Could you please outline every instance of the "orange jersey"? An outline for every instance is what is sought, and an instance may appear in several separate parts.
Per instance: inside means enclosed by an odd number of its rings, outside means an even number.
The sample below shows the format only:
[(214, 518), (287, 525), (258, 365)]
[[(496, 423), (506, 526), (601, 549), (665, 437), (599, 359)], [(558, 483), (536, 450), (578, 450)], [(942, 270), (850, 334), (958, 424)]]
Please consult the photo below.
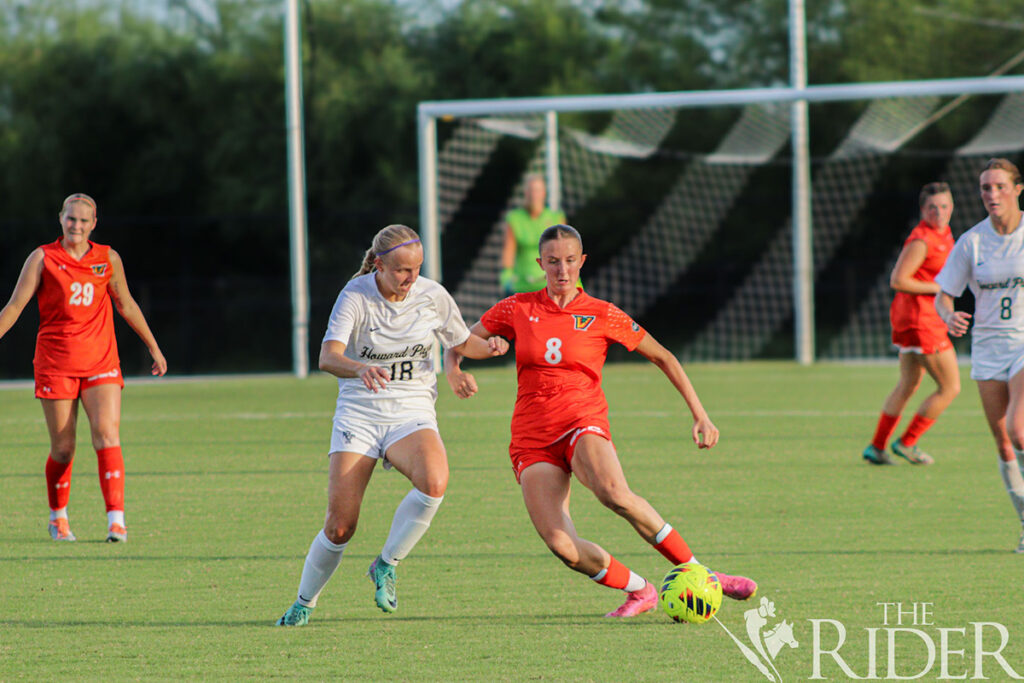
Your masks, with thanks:
[[(945, 333), (946, 326), (939, 317), (934, 305), (934, 294), (912, 294), (904, 292), (896, 292), (890, 310), (890, 321), (894, 331), (917, 329), (937, 330)], [(925, 282), (934, 282), (936, 276), (942, 268), (954, 244), (950, 228), (946, 226), (939, 231), (922, 221), (912, 231), (904, 243), (904, 248), (915, 240), (923, 240), (927, 248), (926, 259), (914, 274), (913, 279)]]
[(544, 290), (516, 294), (497, 303), (482, 316), (481, 323), (488, 331), (515, 342), (518, 382), (518, 393), (511, 424), (512, 442), (510, 449), (543, 447), (553, 443), (574, 428), (599, 425), (610, 433), (607, 414), (609, 408), (601, 386), (602, 371), (609, 347), (614, 341), (633, 351), (647, 333), (615, 305), (580, 292), (564, 309), (558, 307)]
[(112, 274), (112, 266), (109, 259), (110, 247), (90, 242), (90, 250), (78, 262), (57, 242), (41, 246), (44, 257), (40, 284), (36, 293), (40, 316), (40, 322), (33, 365), (37, 373), (66, 376), (87, 376), (100, 372), (108, 372), (119, 364), (108, 285)]

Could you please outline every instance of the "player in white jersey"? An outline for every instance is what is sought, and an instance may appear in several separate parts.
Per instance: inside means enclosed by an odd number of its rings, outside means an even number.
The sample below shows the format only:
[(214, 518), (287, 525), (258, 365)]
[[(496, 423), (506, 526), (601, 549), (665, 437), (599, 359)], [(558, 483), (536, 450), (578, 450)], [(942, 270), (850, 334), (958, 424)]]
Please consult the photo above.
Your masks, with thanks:
[(976, 298), (973, 318), (971, 378), (977, 380), (982, 406), (1000, 455), (1000, 473), (1023, 531), (1016, 552), (1024, 553), (1024, 422), (1024, 325), (1024, 217), (1019, 205), (1019, 198), (1024, 187), (1019, 169), (1007, 159), (990, 159), (980, 176), (980, 192), (988, 217), (963, 234), (957, 241), (945, 265), (935, 280), (943, 289), (936, 298), (936, 309), (954, 337), (965, 335), (972, 317), (969, 313), (954, 310), (954, 300), (968, 286)]
[(406, 557), (427, 530), (443, 498), (448, 480), (447, 454), (437, 429), (434, 401), (437, 395), (434, 361), (436, 342), (476, 359), (505, 354), (509, 344), (503, 339), (486, 340), (469, 332), (451, 295), (438, 283), (418, 276), (424, 253), (417, 234), (405, 225), (391, 225), (378, 232), (359, 272), (347, 284), (337, 298), (321, 348), (319, 368), (338, 377), (339, 392), (331, 436), (327, 511), (324, 526), (311, 543), (300, 579), (297, 600), (277, 622), (281, 626), (305, 625), (320, 593), (339, 564), (344, 550), (355, 531), (363, 496), (378, 459), (404, 474), (414, 486), (399, 504), (381, 552), (371, 564), (368, 573), (375, 585), (375, 602), (383, 612), (396, 610), (395, 566)]

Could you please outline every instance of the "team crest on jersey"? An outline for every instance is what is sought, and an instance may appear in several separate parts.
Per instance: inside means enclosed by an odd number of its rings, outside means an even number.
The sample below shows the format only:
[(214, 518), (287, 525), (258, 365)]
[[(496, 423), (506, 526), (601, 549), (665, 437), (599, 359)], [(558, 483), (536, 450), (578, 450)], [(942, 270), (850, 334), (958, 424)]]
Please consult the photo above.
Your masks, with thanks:
[(574, 330), (586, 330), (593, 323), (597, 316), (589, 315), (583, 315), (573, 314), (574, 322)]
[(94, 275), (99, 276), (103, 276), (107, 270), (108, 264), (104, 263), (102, 264), (95, 264), (90, 266), (92, 271)]

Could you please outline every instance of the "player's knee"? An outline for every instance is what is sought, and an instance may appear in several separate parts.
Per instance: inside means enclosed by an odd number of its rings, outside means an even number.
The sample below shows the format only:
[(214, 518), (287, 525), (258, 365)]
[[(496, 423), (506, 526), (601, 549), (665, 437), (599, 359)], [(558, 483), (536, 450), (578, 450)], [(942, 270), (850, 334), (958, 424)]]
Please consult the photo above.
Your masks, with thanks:
[(616, 484), (600, 487), (595, 493), (598, 499), (603, 505), (617, 514), (622, 515), (627, 515), (631, 510), (635, 508), (636, 500), (636, 496), (628, 487)]
[(416, 486), (422, 493), (435, 498), (439, 498), (445, 495), (448, 482), (448, 475), (447, 472), (434, 476), (427, 477), (423, 483), (423, 486)]
[(69, 441), (62, 441), (51, 444), (50, 458), (56, 462), (64, 464), (69, 462), (73, 459), (75, 452), (75, 443), (73, 439)]
[(905, 382), (902, 382), (897, 386), (896, 391), (897, 396), (900, 400), (905, 401), (909, 400), (914, 394), (920, 386), (920, 381)]
[(354, 535), (356, 530), (356, 523), (335, 522), (333, 523), (329, 521), (324, 528), (324, 533), (328, 540), (335, 544), (347, 543)]
[(562, 562), (571, 568), (579, 562), (580, 555), (575, 545), (567, 534), (559, 530), (542, 536), (545, 543), (551, 552)]
[(98, 449), (112, 447), (120, 445), (119, 436), (119, 425), (115, 422), (105, 422), (96, 426), (92, 431), (92, 439), (94, 447)]

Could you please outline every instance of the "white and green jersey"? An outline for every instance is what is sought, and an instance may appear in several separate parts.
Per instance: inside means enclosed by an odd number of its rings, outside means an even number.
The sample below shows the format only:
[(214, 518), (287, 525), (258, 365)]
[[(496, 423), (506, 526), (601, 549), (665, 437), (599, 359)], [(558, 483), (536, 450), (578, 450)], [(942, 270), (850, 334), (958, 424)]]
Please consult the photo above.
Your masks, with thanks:
[(421, 416), (434, 416), (437, 387), (434, 353), (438, 341), (446, 348), (460, 345), (468, 339), (470, 333), (453, 298), (438, 282), (422, 277), (418, 278), (403, 301), (393, 302), (382, 297), (372, 273), (351, 279), (340, 293), (335, 303), (323, 341), (339, 341), (346, 345), (345, 356), (363, 363), (384, 367), (390, 372), (387, 389), (375, 393), (367, 389), (360, 378), (340, 378), (336, 417), (363, 419), (379, 423), (402, 423)]
[(1010, 342), (1012, 346), (1024, 345), (1024, 242), (1024, 219), (1012, 233), (1005, 235), (997, 233), (992, 226), (990, 218), (986, 217), (957, 240), (944, 266), (935, 280), (947, 294), (959, 297), (968, 286), (975, 297), (975, 311), (972, 318), (972, 348), (983, 347), (989, 343)]

